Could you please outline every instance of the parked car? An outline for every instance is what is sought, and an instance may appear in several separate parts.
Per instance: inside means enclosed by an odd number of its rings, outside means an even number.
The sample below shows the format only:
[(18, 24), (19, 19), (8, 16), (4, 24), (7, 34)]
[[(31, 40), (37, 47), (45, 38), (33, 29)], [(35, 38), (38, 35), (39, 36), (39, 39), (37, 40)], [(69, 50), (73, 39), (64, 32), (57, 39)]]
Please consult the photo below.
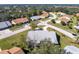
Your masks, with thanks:
[(36, 28), (36, 30), (44, 30), (41, 28)]
[(72, 33), (72, 35), (77, 36), (77, 34), (76, 33)]

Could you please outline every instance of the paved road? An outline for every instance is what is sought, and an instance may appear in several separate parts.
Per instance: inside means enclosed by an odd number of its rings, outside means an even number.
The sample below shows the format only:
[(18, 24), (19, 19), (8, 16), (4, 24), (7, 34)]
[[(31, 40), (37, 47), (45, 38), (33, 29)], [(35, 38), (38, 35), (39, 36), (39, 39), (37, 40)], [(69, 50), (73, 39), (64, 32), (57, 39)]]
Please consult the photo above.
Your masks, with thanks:
[(30, 29), (31, 29), (31, 27), (27, 25), (23, 28), (15, 31), (11, 31), (8, 29), (1, 31), (0, 32), (0, 39), (3, 39), (11, 36), (24, 31)]
[(66, 31), (57, 27), (51, 25), (46, 22), (52, 21), (50, 20), (52, 19), (48, 20), (44, 22), (42, 20), (42, 22), (37, 25), (39, 26), (40, 25), (44, 25), (46, 26), (42, 28), (45, 30), (47, 30), (48, 26), (49, 27), (53, 29), (62, 33), (70, 38), (74, 39), (75, 40), (76, 40), (74, 35), (72, 35), (72, 33)]

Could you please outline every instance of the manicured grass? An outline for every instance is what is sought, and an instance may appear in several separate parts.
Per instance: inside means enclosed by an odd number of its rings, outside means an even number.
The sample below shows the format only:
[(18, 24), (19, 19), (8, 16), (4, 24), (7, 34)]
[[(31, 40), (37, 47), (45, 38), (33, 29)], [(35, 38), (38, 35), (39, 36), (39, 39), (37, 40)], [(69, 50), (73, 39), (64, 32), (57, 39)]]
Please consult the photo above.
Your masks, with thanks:
[(20, 29), (21, 27), (22, 29), (24, 24), (20, 24), (22, 25), (16, 25), (11, 27), (10, 30), (14, 31)]
[(51, 22), (47, 23), (57, 27), (65, 30), (71, 33), (76, 33), (76, 30), (75, 29), (71, 29), (67, 26), (64, 26), (60, 24), (55, 23), (55, 24)]
[(65, 48), (63, 47), (70, 45), (75, 45), (73, 46), (79, 47), (79, 44), (75, 44), (74, 41), (75, 40), (73, 40), (70, 38), (69, 38), (61, 33), (57, 31), (53, 30), (53, 29), (48, 27), (47, 30), (50, 31), (55, 31), (60, 37), (61, 48)]
[(45, 18), (40, 20), (45, 21), (49, 19), (47, 18)]
[(53, 28), (48, 27), (47, 30), (50, 31), (56, 31), (52, 29)]
[(25, 47), (26, 47), (26, 43), (25, 42), (28, 31), (24, 31), (24, 32), (19, 33), (10, 37), (0, 40), (0, 48), (3, 49), (8, 49), (14, 46), (18, 46), (22, 48)]
[(43, 25), (39, 26), (36, 28), (43, 28), (45, 26)]

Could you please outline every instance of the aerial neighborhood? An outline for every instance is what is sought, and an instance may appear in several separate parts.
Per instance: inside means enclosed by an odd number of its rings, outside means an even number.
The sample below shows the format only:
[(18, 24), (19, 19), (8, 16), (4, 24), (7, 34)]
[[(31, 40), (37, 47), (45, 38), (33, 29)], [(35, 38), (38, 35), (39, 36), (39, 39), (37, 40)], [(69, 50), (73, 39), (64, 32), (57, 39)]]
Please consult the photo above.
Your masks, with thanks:
[(29, 5), (31, 6), (27, 5), (0, 5), (0, 54), (79, 54), (79, 5), (76, 9), (75, 7), (77, 6), (70, 7), (72, 6), (69, 7), (65, 6), (60, 6), (50, 5), (52, 6), (48, 5), (49, 6), (43, 5)]

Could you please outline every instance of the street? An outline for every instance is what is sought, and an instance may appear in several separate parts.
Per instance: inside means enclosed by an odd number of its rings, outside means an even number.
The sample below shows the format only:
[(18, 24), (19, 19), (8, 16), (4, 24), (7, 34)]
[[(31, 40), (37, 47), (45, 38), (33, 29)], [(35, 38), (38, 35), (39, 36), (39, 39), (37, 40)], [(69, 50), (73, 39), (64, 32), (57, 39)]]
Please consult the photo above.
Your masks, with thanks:
[(11, 36), (24, 31), (27, 30), (31, 29), (31, 27), (27, 25), (23, 28), (15, 31), (11, 31), (8, 29), (0, 31), (0, 39), (3, 39)]

